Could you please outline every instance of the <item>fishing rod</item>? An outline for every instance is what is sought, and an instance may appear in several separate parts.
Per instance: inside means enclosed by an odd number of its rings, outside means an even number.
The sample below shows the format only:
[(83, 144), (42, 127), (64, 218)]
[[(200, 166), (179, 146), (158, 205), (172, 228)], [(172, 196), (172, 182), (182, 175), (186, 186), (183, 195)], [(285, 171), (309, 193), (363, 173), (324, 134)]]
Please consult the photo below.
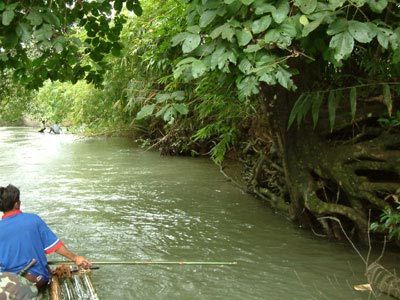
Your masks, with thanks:
[[(237, 262), (217, 262), (213, 261), (209, 262), (199, 261), (91, 261), (92, 265), (237, 265)], [(74, 262), (68, 261), (49, 261), (48, 263), (49, 265), (53, 265), (68, 264), (66, 265), (74, 264)]]

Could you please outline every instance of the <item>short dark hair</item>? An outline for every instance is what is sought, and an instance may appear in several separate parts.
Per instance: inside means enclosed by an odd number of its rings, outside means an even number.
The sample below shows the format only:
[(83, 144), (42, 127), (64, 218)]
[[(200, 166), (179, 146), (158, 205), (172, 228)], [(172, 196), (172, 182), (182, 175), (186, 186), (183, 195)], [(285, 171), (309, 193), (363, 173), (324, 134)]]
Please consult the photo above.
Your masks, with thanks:
[(18, 188), (10, 184), (6, 187), (0, 187), (0, 210), (4, 212), (6, 212), (11, 211), (14, 207), (15, 203), (20, 201), (20, 192)]

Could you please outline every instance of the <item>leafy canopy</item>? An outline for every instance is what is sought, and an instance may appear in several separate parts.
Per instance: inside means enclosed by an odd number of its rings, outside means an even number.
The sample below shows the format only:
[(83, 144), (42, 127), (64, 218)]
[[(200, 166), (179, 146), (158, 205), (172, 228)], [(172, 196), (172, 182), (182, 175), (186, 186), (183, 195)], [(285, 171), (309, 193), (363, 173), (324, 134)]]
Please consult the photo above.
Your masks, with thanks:
[[(391, 65), (400, 62), (400, 16), (397, 1), (391, 0), (296, 0), (292, 1), (286, 0), (194, 0), (188, 2), (188, 25), (185, 31), (175, 36), (172, 45), (180, 45), (187, 57), (181, 60), (175, 70), (174, 76), (194, 79), (216, 69), (236, 77), (236, 86), (242, 99), (259, 93), (261, 84), (281, 86), (285, 89), (293, 91), (297, 88), (294, 79), (296, 74), (306, 75), (294, 66), (314, 62), (327, 66), (324, 72), (336, 72), (343, 67), (345, 62), (357, 56), (357, 51), (361, 49), (379, 49), (381, 58), (386, 56)], [(361, 65), (360, 60), (354, 63)]]
[[(104, 55), (111, 52), (115, 55), (119, 55), (121, 48), (119, 41), (119, 36), (126, 18), (121, 12), (125, 4), (126, 9), (133, 12), (137, 15), (141, 15), (142, 9), (138, 0), (87, 1), (83, 0), (54, 1), (8, 1), (0, 0), (0, 70), (9, 69), (15, 69), (15, 77), (23, 83), (34, 88), (40, 86), (44, 80), (48, 79), (65, 81), (70, 80), (74, 81), (84, 78), (89, 82), (100, 83), (105, 66), (102, 60)], [(79, 28), (83, 29), (87, 37), (84, 42), (72, 34)]]

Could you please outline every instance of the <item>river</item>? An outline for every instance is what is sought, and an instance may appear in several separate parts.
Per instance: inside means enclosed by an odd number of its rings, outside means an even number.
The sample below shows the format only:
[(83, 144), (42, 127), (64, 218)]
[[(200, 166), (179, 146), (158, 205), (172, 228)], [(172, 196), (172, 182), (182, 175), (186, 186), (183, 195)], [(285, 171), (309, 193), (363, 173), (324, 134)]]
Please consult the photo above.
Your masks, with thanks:
[[(92, 275), (100, 299), (368, 299), (368, 294), (357, 292), (352, 289), (353, 285), (365, 283), (363, 263), (347, 243), (333, 243), (317, 237), (307, 231), (298, 228), (283, 217), (274, 213), (263, 202), (243, 193), (225, 179), (214, 164), (207, 159), (160, 156), (157, 152), (143, 151), (132, 140), (121, 138), (84, 138), (66, 134), (57, 135), (41, 134), (30, 128), (2, 127), (0, 131), (0, 186), (12, 183), (21, 189), (22, 211), (38, 213), (71, 249), (93, 260), (136, 260), (197, 261), (238, 261), (237, 266), (167, 266), (155, 265), (133, 266), (103, 266)], [(49, 259), (60, 259), (53, 253)]]

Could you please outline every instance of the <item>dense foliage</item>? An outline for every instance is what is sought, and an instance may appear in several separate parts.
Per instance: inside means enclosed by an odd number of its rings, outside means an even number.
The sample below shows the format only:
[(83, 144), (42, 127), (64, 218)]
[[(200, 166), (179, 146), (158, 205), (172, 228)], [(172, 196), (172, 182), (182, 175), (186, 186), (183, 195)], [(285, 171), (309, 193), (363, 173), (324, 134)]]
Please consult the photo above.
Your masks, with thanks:
[[(126, 17), (120, 13), (124, 5), (129, 10), (140, 16), (142, 10), (138, 0), (92, 1), (5, 1), (1, 0), (0, 5), (1, 20), (0, 31), (1, 50), (0, 55), (0, 69), (15, 69), (14, 76), (21, 82), (31, 87), (38, 87), (47, 79), (58, 80), (76, 80), (84, 78), (90, 82), (99, 84), (106, 66), (102, 60), (105, 54), (112, 53), (119, 55), (121, 48), (119, 41), (119, 35)], [(87, 38), (83, 42), (73, 34), (78, 27), (86, 32)]]

